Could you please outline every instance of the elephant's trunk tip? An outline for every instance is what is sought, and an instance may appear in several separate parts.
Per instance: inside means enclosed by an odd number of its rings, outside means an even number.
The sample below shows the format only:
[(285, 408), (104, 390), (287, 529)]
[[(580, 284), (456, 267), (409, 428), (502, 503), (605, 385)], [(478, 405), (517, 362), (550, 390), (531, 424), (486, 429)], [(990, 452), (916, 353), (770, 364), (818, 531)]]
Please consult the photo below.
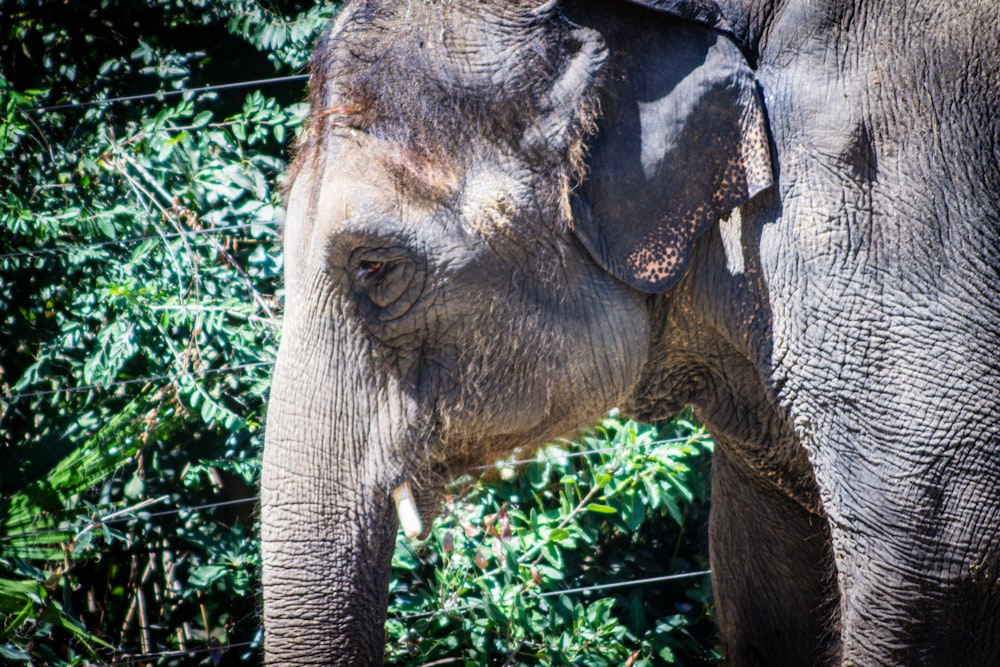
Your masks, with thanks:
[(410, 483), (406, 481), (393, 491), (393, 495), (400, 524), (406, 537), (412, 541), (423, 532), (422, 521), (412, 491)]

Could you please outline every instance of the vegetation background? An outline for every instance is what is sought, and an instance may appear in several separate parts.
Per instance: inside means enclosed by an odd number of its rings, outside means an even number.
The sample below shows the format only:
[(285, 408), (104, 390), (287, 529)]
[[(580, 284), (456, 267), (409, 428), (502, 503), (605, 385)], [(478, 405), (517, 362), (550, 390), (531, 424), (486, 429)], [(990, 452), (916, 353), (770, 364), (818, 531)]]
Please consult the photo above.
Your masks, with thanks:
[[(261, 643), (256, 491), (269, 373), (281, 329), (280, 178), (306, 111), (304, 75), (311, 42), (338, 7), (295, 0), (6, 0), (0, 7), (0, 609), (0, 664), (75, 665), (106, 664), (221, 665), (259, 662)], [(650, 427), (613, 415), (575, 441), (558, 443), (456, 481), (446, 511), (425, 543), (397, 542), (387, 634), (387, 661), (399, 665), (605, 665), (702, 664), (717, 660), (705, 558), (706, 468), (712, 444), (688, 416)]]

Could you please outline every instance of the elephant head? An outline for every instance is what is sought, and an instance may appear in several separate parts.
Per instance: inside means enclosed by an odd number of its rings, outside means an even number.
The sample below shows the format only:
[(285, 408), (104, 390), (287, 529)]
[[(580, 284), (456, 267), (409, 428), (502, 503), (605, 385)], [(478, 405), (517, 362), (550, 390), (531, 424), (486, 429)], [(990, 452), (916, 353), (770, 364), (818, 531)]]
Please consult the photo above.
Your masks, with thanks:
[[(284, 327), (270, 398), (262, 486), (266, 651), (270, 662), (288, 664), (375, 664), (381, 661), (389, 566), (396, 528), (392, 492), (406, 483), (413, 489), (424, 516), (433, 515), (443, 484), (476, 464), (585, 426), (612, 407), (631, 401), (652, 353), (652, 295), (667, 292), (682, 277), (693, 243), (718, 217), (772, 184), (764, 119), (753, 76), (720, 16), (708, 3), (649, 3), (658, 32), (630, 35), (631, 21), (610, 21), (600, 3), (504, 2), (349, 2), (315, 50), (310, 88), (310, 114), (290, 176), (285, 234), (286, 296)], [(644, 11), (621, 5), (619, 13)]]

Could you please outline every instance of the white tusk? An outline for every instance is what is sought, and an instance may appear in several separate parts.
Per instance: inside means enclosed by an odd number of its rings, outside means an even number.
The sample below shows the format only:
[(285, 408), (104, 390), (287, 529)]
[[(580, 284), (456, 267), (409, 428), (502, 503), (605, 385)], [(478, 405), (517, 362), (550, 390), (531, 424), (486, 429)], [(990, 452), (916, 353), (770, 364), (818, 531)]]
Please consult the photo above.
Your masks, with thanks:
[(411, 540), (422, 534), (422, 524), (419, 512), (412, 491), (409, 481), (402, 484), (393, 491), (393, 496), (396, 506), (400, 524), (406, 537)]
[(554, 9), (557, 3), (557, 0), (547, 0), (546, 2), (532, 10), (530, 13), (534, 15), (539, 16), (549, 13)]

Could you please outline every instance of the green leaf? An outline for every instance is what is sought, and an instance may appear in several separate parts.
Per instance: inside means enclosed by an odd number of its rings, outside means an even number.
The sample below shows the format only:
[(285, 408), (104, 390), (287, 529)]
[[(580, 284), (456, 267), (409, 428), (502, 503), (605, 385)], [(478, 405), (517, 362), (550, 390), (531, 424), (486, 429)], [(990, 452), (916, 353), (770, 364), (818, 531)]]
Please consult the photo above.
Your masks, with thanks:
[(4, 645), (0, 645), (0, 657), (12, 663), (29, 663), (31, 660), (31, 655), (24, 650), (12, 644), (6, 644)]
[(206, 126), (211, 122), (213, 115), (211, 111), (203, 111), (197, 114), (190, 124), (191, 130), (199, 129)]
[(631, 532), (637, 532), (641, 525), (646, 515), (646, 505), (638, 492), (634, 492), (626, 499), (625, 510), (625, 519), (628, 527)]
[(568, 530), (561, 528), (554, 528), (548, 533), (547, 537), (549, 541), (556, 542), (566, 539), (570, 537), (570, 533)]
[(206, 589), (211, 588), (212, 585), (226, 576), (227, 572), (227, 567), (220, 565), (205, 565), (197, 568), (193, 571), (189, 579), (189, 584), (198, 588)]

